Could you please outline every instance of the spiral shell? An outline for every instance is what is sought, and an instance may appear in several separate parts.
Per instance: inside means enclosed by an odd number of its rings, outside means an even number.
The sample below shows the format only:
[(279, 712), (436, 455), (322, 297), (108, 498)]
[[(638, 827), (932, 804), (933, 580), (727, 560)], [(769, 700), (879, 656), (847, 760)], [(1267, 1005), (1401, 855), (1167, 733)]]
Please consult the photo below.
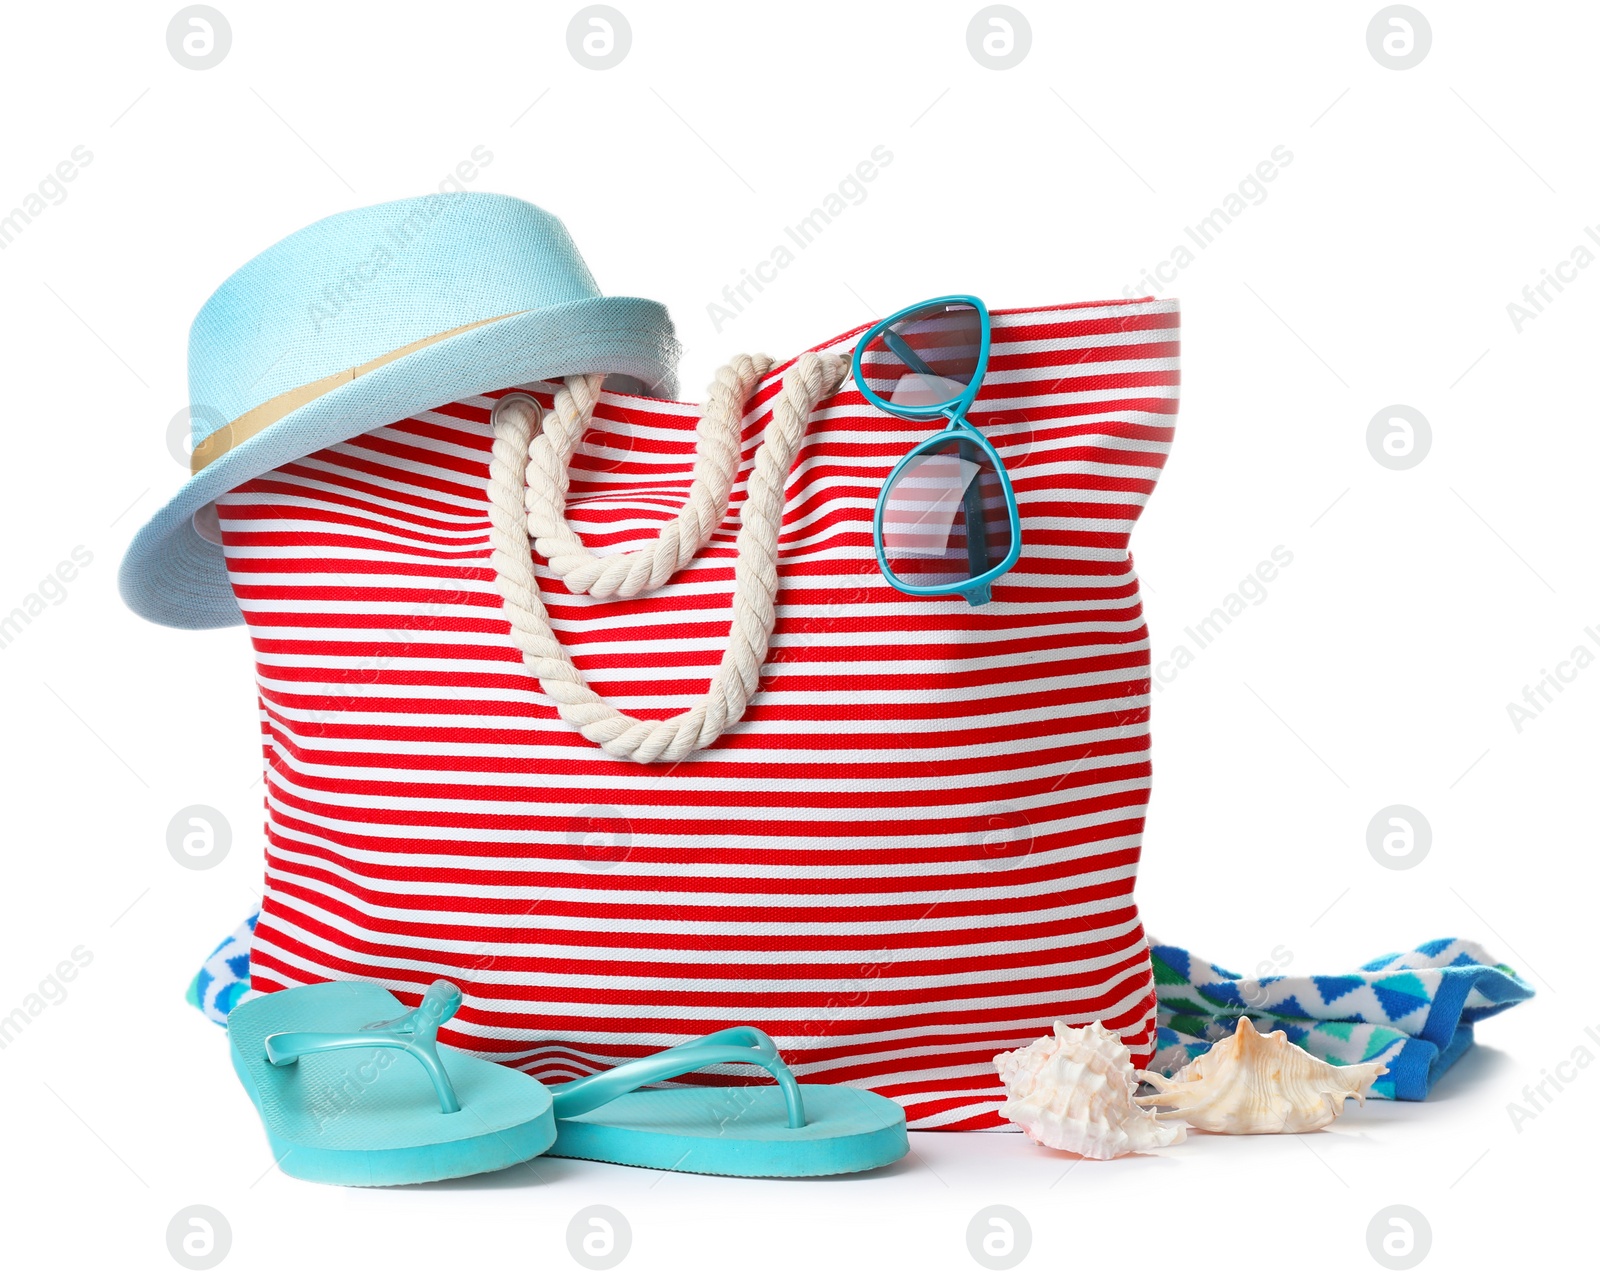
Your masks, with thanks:
[(1155, 1073), (1141, 1072), (1138, 1077), (1156, 1087), (1158, 1094), (1138, 1097), (1135, 1103), (1164, 1111), (1159, 1116), (1182, 1120), (1203, 1131), (1231, 1134), (1303, 1133), (1323, 1129), (1342, 1113), (1345, 1100), (1352, 1097), (1364, 1104), (1364, 1093), (1387, 1068), (1376, 1062), (1342, 1066), (1330, 1065), (1289, 1042), (1282, 1029), (1262, 1036), (1247, 1017), (1239, 1017), (1234, 1034), (1216, 1044), (1169, 1079)]
[(1101, 1160), (1178, 1143), (1185, 1136), (1182, 1124), (1163, 1125), (1135, 1104), (1132, 1097), (1137, 1084), (1129, 1053), (1120, 1039), (1097, 1022), (1077, 1029), (1057, 1020), (1052, 1033), (1023, 1048), (995, 1056), (995, 1065), (1009, 1098), (999, 1107), (999, 1115), (1018, 1124), (1036, 1143)]

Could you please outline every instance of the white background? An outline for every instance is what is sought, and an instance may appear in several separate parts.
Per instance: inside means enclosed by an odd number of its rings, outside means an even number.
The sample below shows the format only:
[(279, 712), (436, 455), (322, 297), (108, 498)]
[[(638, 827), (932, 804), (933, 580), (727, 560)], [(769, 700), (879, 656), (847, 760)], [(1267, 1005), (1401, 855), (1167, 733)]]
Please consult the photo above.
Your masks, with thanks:
[[(566, 46), (575, 5), (219, 3), (234, 43), (214, 70), (181, 67), (165, 46), (174, 4), (29, 5), (9, 12), (0, 49), (0, 212), (17, 203), (80, 144), (94, 160), (0, 255), (5, 444), (0, 614), (19, 604), (79, 545), (92, 562), (0, 656), (9, 837), (0, 920), (0, 1014), (81, 944), (93, 961), (1, 1054), (7, 1270), (178, 1272), (163, 1242), (169, 1218), (191, 1202), (220, 1209), (234, 1230), (223, 1272), (578, 1272), (563, 1237), (578, 1208), (601, 1202), (625, 1212), (635, 1239), (622, 1271), (978, 1272), (963, 1241), (969, 1218), (992, 1202), (1022, 1210), (1034, 1234), (1024, 1272), (1163, 1266), (1381, 1272), (1365, 1247), (1367, 1221), (1392, 1202), (1422, 1210), (1434, 1236), (1423, 1271), (1493, 1272), (1587, 1240), (1600, 1068), (1588, 1068), (1518, 1133), (1506, 1108), (1600, 1024), (1594, 981), (1596, 665), (1518, 732), (1505, 708), (1600, 625), (1593, 563), (1594, 351), (1600, 269), (1585, 270), (1517, 333), (1506, 306), (1565, 258), (1600, 215), (1594, 160), (1593, 7), (1420, 3), (1432, 25), (1432, 51), (1410, 71), (1380, 66), (1365, 40), (1377, 3), (1101, 6), (1021, 0), (1033, 45), (1014, 70), (984, 68), (966, 46), (975, 4), (670, 5), (621, 0), (633, 46), (614, 70), (582, 67)], [(1288, 949), (1293, 973), (1331, 972), (1441, 934), (1476, 937), (1538, 986), (1536, 1000), (1484, 1025), (1481, 1045), (1424, 1104), (1371, 1104), (1313, 1138), (1194, 1138), (1162, 1157), (1083, 1165), (1009, 1135), (917, 1135), (906, 1163), (860, 1180), (774, 1184), (726, 1181), (545, 1160), (477, 1182), (364, 1192), (302, 1184), (274, 1172), (254, 1115), (226, 1065), (224, 1036), (181, 1001), (197, 962), (253, 907), (260, 876), (260, 763), (249, 650), (243, 631), (165, 632), (123, 609), (113, 579), (126, 540), (184, 478), (164, 433), (184, 403), (187, 323), (226, 273), (287, 232), (336, 210), (425, 192), (478, 145), (494, 153), (473, 187), (524, 196), (564, 218), (603, 288), (667, 302), (684, 337), (687, 398), (737, 349), (786, 354), (923, 296), (965, 290), (1001, 307), (1122, 296), (1280, 144), (1293, 162), (1165, 291), (1183, 299), (1185, 379), (1176, 450), (1133, 541), (1159, 658), (1280, 544), (1294, 563), (1155, 698), (1156, 778), (1139, 894), (1151, 933), (1238, 968)], [(718, 333), (706, 307), (880, 144), (894, 160), (793, 265)], [(168, 856), (166, 822), (191, 802), (223, 810), (236, 842), (222, 866), (194, 873)], [(1368, 855), (1366, 823), (1392, 802), (1419, 808), (1434, 830), (1427, 860), (1397, 872)], [(1412, 470), (1384, 469), (1366, 450), (1368, 420), (1395, 402), (1432, 423), (1432, 451)]]

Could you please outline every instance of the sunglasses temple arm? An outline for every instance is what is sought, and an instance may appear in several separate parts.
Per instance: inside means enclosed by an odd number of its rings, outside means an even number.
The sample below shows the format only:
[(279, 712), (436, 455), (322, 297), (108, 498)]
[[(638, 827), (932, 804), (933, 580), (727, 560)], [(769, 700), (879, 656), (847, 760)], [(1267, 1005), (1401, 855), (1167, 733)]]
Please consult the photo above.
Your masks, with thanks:
[(901, 361), (918, 374), (930, 377), (935, 376), (933, 369), (922, 360), (915, 350), (891, 329), (886, 329), (883, 336), (885, 343)]
[[(984, 509), (983, 496), (978, 483), (967, 484), (963, 496), (969, 574), (974, 578), (983, 575), (991, 565), (987, 550), (986, 514)], [(964, 460), (971, 461), (972, 445), (963, 439), (958, 446)]]

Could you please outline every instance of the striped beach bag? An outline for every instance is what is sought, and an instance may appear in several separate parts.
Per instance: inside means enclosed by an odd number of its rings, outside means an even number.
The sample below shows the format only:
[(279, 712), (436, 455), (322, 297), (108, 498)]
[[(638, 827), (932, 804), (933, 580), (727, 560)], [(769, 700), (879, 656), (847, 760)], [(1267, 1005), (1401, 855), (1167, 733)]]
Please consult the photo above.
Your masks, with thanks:
[[(1150, 649), (1127, 541), (1169, 450), (1178, 398), (1178, 306), (1150, 299), (994, 312), (990, 366), (970, 416), (1003, 456), (1017, 495), (1025, 547), (986, 605), (901, 594), (883, 581), (872, 550), (873, 503), (891, 466), (932, 429), (875, 411), (848, 381), (798, 404), (784, 397), (811, 355), (786, 366), (750, 365), (719, 393), (734, 396), (728, 473), (708, 476), (699, 407), (572, 385), (522, 387), (532, 402), (489, 395), (440, 406), (262, 474), (216, 502), (227, 567), (255, 652), (266, 775), (267, 882), (250, 960), (255, 992), (338, 978), (378, 982), (411, 1003), (438, 977), (458, 983), (466, 1000), (439, 1039), (557, 1083), (735, 1023), (765, 1028), (803, 1079), (865, 1086), (900, 1101), (916, 1129), (1003, 1127), (993, 1055), (1028, 1044), (1057, 1020), (1106, 1023), (1143, 1065), (1153, 1053), (1155, 996), (1134, 890), (1149, 783)], [(534, 541), (516, 519), (541, 483), (566, 536)], [(734, 652), (756, 671), (732, 710), (703, 707)], [(583, 589), (629, 552), (650, 571), (611, 592)], [(688, 538), (685, 512), (721, 482), (728, 509)], [(639, 746), (694, 709), (695, 740)], [(742, 573), (756, 583), (757, 638), (735, 603)], [(650, 556), (667, 527), (686, 538), (673, 562)], [(821, 358), (849, 353), (860, 330), (815, 348)], [(775, 470), (768, 442), (782, 426), (794, 436)], [(575, 435), (565, 446), (541, 444), (560, 421)]]

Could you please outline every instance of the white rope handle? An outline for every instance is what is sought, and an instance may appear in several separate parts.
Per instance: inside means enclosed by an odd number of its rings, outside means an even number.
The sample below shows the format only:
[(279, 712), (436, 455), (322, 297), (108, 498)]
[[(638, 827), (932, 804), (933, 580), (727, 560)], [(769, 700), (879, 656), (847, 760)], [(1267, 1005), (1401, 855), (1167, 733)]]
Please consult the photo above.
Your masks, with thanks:
[(807, 352), (786, 372), (763, 442), (757, 450), (736, 542), (733, 618), (727, 647), (704, 699), (669, 720), (638, 720), (615, 708), (589, 686), (556, 637), (538, 589), (531, 552), (536, 548), (571, 591), (599, 598), (632, 597), (662, 585), (702, 549), (727, 513), (739, 465), (745, 402), (774, 362), (765, 356), (739, 356), (718, 371), (702, 408), (691, 491), (684, 510), (664, 526), (651, 547), (602, 558), (591, 554), (565, 516), (570, 461), (591, 419), (603, 378), (593, 375), (568, 378), (536, 438), (542, 410), (532, 398), (517, 392), (501, 397), (491, 415), (494, 437), (488, 492), (492, 561), (514, 643), (565, 722), (613, 756), (643, 763), (681, 760), (739, 722), (756, 690), (773, 631), (778, 584), (777, 547), (787, 480), (815, 405), (838, 388), (849, 366), (845, 356)]

